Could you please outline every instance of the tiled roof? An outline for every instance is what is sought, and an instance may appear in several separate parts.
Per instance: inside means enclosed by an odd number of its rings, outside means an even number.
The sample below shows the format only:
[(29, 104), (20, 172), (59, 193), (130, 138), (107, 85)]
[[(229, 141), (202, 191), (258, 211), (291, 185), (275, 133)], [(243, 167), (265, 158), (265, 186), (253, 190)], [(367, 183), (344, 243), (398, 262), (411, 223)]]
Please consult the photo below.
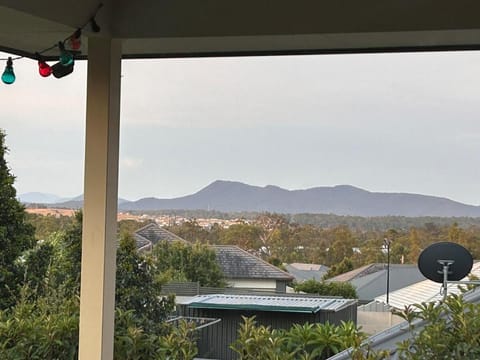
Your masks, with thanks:
[(288, 265), (291, 266), (293, 268), (304, 271), (318, 271), (322, 269), (322, 268), (327, 269), (329, 268), (325, 266), (320, 264), (299, 263), (292, 263)]
[(139, 235), (155, 244), (160, 241), (164, 240), (171, 241), (178, 241), (187, 242), (184, 239), (176, 235), (161, 227), (155, 223), (150, 223), (135, 232), (138, 236)]
[(199, 295), (181, 303), (193, 308), (231, 309), (232, 310), (254, 310), (305, 313), (316, 313), (319, 311), (337, 311), (357, 303), (355, 299), (332, 298), (303, 296), (281, 296), (239, 295), (235, 295), (214, 294), (212, 295)]
[(175, 241), (188, 242), (180, 237), (159, 226), (158, 224), (154, 223), (150, 223), (145, 226), (139, 229), (134, 233), (134, 237), (137, 244), (137, 249), (140, 251), (151, 247), (160, 241)]
[(329, 268), (325, 266), (321, 265), (314, 266), (313, 269), (308, 269), (308, 264), (301, 264), (300, 263), (301, 267), (294, 266), (299, 264), (287, 264), (285, 267), (287, 271), (295, 277), (295, 280), (301, 282), (312, 279), (317, 281), (321, 281), (323, 277), (327, 272)]
[(236, 246), (224, 245), (215, 245), (213, 247), (216, 252), (217, 257), (217, 261), (221, 268), (227, 279), (267, 279), (286, 280), (288, 281), (293, 280), (293, 276), (285, 272)]
[(369, 264), (350, 271), (336, 276), (330, 279), (329, 280), (329, 281), (333, 281), (340, 282), (350, 281), (357, 278), (365, 276), (369, 274), (374, 273), (385, 268), (387, 264), (379, 264), (375, 263), (373, 264)]

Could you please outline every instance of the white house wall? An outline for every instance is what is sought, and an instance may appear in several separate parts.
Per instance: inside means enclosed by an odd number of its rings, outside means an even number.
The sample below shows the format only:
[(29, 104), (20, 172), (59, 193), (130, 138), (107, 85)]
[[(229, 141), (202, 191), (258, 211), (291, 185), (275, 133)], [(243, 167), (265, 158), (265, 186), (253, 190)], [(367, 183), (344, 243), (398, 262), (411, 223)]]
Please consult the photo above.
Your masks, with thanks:
[(262, 289), (275, 290), (276, 288), (276, 280), (265, 280), (259, 279), (261, 280), (241, 279), (235, 279), (233, 280), (229, 280), (228, 282), (230, 287), (231, 286), (237, 288), (241, 288)]

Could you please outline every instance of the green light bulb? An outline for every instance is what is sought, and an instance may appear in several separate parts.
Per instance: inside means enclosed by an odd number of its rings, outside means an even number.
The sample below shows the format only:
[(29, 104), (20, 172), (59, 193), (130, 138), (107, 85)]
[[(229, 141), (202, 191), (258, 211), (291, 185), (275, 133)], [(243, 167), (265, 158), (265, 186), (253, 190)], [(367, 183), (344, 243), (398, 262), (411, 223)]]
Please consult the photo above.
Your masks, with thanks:
[(59, 42), (58, 46), (60, 50), (59, 62), (64, 66), (68, 66), (72, 64), (74, 60), (73, 55), (67, 51), (66, 51), (63, 43), (61, 42)]
[(73, 63), (73, 55), (65, 51), (66, 52), (62, 52), (62, 53), (60, 56), (59, 61), (60, 61), (62, 65), (67, 66)]
[(2, 75), (2, 81), (6, 84), (11, 84), (15, 82), (16, 77), (13, 70), (13, 62), (11, 57), (9, 57), (7, 61), (7, 64), (5, 69)]

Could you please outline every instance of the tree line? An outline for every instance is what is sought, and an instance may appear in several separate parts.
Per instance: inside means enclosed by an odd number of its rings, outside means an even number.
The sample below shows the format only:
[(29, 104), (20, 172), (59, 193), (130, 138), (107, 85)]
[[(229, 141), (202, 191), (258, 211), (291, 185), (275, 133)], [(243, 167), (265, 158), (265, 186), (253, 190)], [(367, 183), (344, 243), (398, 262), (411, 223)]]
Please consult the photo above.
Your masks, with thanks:
[(443, 241), (449, 241), (461, 244), (471, 252), (474, 258), (480, 258), (480, 226), (476, 225), (462, 227), (452, 218), (448, 224), (440, 225), (429, 222), (422, 225), (405, 229), (389, 229), (385, 231), (373, 231), (355, 230), (344, 224), (332, 227), (321, 227), (310, 225), (304, 225), (289, 221), (286, 217), (278, 214), (261, 214), (254, 221), (235, 224), (225, 229), (217, 224), (208, 229), (203, 228), (194, 220), (188, 221), (181, 224), (168, 227), (169, 230), (189, 241), (199, 241), (203, 243), (237, 245), (247, 250), (254, 252), (273, 263), (288, 263), (299, 262), (323, 264), (329, 266), (343, 264), (346, 270), (371, 263), (381, 263), (386, 262), (385, 239), (390, 240), (390, 259), (392, 263), (416, 263), (420, 252), (432, 243)]
[[(391, 242), (390, 259), (392, 263), (416, 263), (420, 252), (432, 243), (443, 241), (459, 243), (470, 251), (475, 259), (480, 258), (480, 225), (463, 226), (457, 222), (458, 218), (446, 218), (444, 224), (429, 222), (407, 228), (390, 228), (386, 230), (361, 230), (352, 228), (345, 224), (325, 227), (295, 223), (284, 215), (264, 213), (251, 220), (238, 223), (225, 228), (215, 223), (209, 228), (201, 227), (195, 219), (165, 227), (170, 231), (192, 243), (236, 245), (259, 256), (276, 265), (297, 262), (321, 264), (346, 271), (371, 263), (386, 263), (385, 238)], [(36, 236), (41, 239), (64, 227), (72, 220), (67, 217), (57, 217), (28, 214), (27, 221), (37, 229)], [(133, 232), (146, 224), (132, 220), (121, 220), (119, 224), (119, 232)]]

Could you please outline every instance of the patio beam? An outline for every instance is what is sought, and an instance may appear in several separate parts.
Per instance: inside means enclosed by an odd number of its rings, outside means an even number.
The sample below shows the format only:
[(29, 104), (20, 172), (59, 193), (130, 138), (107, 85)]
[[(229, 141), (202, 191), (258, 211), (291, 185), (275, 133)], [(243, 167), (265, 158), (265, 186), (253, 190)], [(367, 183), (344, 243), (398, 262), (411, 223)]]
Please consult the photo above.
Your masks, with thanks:
[(79, 360), (113, 360), (116, 252), (118, 178), (120, 95), (121, 58), (121, 43), (117, 40), (90, 37), (88, 47), (87, 101), (86, 122), (84, 200), (80, 311)]

